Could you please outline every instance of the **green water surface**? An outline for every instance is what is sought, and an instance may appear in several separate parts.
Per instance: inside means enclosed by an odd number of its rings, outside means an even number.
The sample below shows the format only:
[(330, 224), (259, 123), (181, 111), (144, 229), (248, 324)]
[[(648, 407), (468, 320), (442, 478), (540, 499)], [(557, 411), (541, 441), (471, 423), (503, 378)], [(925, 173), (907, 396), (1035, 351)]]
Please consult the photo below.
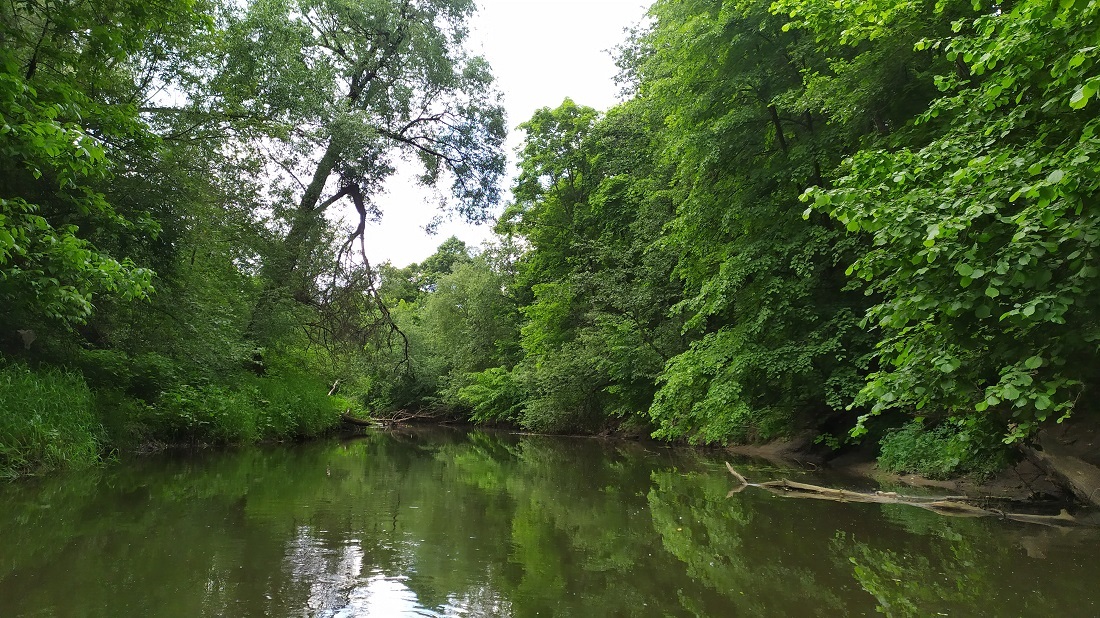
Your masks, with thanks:
[[(96, 471), (0, 486), (0, 617), (17, 616), (830, 616), (886, 614), (900, 616), (1100, 616), (1100, 537), (1092, 527), (1068, 531), (1000, 520), (947, 518), (912, 507), (786, 499), (755, 488), (727, 496), (733, 485), (719, 454), (630, 443), (453, 431), (408, 431), (298, 445), (158, 455), (127, 460)], [(795, 475), (797, 471), (739, 463), (756, 480)]]

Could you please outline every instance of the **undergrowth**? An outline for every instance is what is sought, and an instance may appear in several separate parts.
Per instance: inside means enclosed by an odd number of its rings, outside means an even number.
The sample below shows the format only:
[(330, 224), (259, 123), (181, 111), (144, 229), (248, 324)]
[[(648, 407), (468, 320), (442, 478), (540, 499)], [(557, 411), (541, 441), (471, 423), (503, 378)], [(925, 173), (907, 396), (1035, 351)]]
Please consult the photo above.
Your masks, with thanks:
[(77, 469), (97, 464), (103, 454), (115, 450), (132, 450), (144, 444), (233, 444), (294, 439), (319, 436), (337, 426), (342, 410), (353, 407), (346, 399), (327, 396), (327, 386), (322, 380), (298, 370), (288, 369), (264, 377), (242, 375), (224, 384), (175, 384), (146, 399), (134, 396), (131, 388), (102, 386), (92, 390), (80, 372), (15, 363), (0, 367), (0, 478), (11, 478), (66, 468)]
[(930, 427), (917, 419), (899, 428), (888, 431), (880, 443), (879, 466), (886, 470), (898, 473), (914, 473), (934, 479), (944, 479), (970, 475), (980, 480), (990, 478), (1009, 463), (1009, 451), (1002, 441), (1000, 434), (988, 419), (978, 418), (952, 419)]
[(93, 465), (98, 461), (104, 438), (103, 426), (96, 417), (93, 395), (79, 374), (55, 369), (33, 370), (23, 363), (0, 367), (0, 478), (67, 468), (80, 468)]
[(340, 414), (346, 403), (338, 397), (328, 397), (325, 384), (313, 377), (300, 372), (286, 371), (277, 375), (245, 378), (233, 385), (179, 385), (163, 393), (156, 405), (150, 408), (145, 429), (149, 438), (171, 443), (206, 443), (219, 444), (291, 439), (317, 436), (329, 430), (339, 422)]

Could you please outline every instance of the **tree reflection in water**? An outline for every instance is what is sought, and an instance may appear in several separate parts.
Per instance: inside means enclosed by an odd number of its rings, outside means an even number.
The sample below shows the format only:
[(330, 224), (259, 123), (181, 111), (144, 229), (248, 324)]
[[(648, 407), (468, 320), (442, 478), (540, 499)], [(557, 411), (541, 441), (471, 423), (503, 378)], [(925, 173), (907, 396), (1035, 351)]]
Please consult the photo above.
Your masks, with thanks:
[(758, 490), (727, 497), (730, 483), (720, 456), (623, 442), (435, 431), (371, 435), (352, 441), (141, 458), (89, 474), (0, 486), (0, 604), (4, 615), (157, 616), (656, 616), (898, 615), (1097, 615), (1091, 588), (1100, 575), (1094, 556), (1100, 542), (1090, 530), (1071, 534), (991, 520), (956, 520), (905, 507), (783, 499)]

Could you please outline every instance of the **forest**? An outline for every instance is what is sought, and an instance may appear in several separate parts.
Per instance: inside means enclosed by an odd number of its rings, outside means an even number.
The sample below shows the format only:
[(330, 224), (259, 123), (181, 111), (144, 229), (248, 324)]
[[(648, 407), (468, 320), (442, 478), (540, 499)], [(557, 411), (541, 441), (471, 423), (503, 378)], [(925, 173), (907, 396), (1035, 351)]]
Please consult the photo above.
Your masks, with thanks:
[[(1100, 0), (929, 1), (925, 0), (657, 0), (616, 51), (622, 102), (607, 111), (555, 100), (524, 121), (518, 176), (509, 181), (505, 148), (507, 124), (489, 64), (465, 48), (473, 0), (9, 0), (0, 4), (0, 476), (87, 466), (120, 453), (178, 444), (230, 444), (307, 438), (335, 430), (345, 414), (357, 418), (470, 423), (548, 433), (610, 433), (705, 445), (759, 442), (810, 432), (823, 449), (873, 445), (883, 468), (941, 477), (991, 474), (1045, 426), (1095, 411), (1100, 333)], [(493, 226), (493, 241), (477, 248), (452, 237), (417, 265), (370, 264), (362, 232), (381, 217), (375, 199), (402, 159), (417, 162), (420, 183), (439, 191), (445, 214)]]

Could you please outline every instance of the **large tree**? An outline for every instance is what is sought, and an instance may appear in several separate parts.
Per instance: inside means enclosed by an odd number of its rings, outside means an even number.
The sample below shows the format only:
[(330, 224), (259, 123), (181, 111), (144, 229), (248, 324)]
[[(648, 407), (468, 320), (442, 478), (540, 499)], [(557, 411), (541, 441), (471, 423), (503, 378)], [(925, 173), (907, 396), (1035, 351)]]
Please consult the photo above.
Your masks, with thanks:
[[(262, 147), (273, 170), (272, 205), (283, 241), (265, 265), (269, 294), (313, 301), (316, 278), (325, 267), (312, 259), (325, 254), (326, 212), (341, 200), (355, 207), (359, 217), (354, 236), (360, 236), (366, 219), (379, 214), (373, 199), (396, 169), (398, 157), (415, 157), (422, 165), (421, 183), (432, 187), (449, 181), (452, 199), (443, 201), (470, 220), (483, 220), (487, 208), (499, 199), (498, 180), (505, 163), (500, 147), (507, 129), (486, 62), (465, 52), (466, 21), (475, 7), (470, 0), (257, 0), (226, 18), (226, 44), (220, 73), (210, 82), (219, 97), (195, 101), (197, 106), (212, 105), (211, 112), (251, 118), (263, 130)], [(347, 246), (334, 257), (344, 257)]]
[(770, 1), (657, 1), (651, 10), (655, 23), (637, 39), (632, 63), (625, 63), (641, 98), (663, 113), (666, 134), (661, 155), (674, 167), (670, 193), (677, 212), (664, 231), (662, 244), (676, 259), (675, 275), (685, 283), (682, 299), (675, 307), (694, 343), (666, 363), (650, 413), (661, 436), (707, 442), (769, 437), (805, 422), (818, 423), (842, 408), (858, 384), (858, 360), (867, 346), (857, 327), (863, 299), (844, 291), (843, 256), (857, 247), (845, 239), (843, 229), (822, 220), (804, 221), (798, 195), (808, 186), (820, 185), (848, 139), (818, 106), (800, 105), (804, 75), (824, 65), (804, 36), (782, 30), (783, 19), (770, 13)]

